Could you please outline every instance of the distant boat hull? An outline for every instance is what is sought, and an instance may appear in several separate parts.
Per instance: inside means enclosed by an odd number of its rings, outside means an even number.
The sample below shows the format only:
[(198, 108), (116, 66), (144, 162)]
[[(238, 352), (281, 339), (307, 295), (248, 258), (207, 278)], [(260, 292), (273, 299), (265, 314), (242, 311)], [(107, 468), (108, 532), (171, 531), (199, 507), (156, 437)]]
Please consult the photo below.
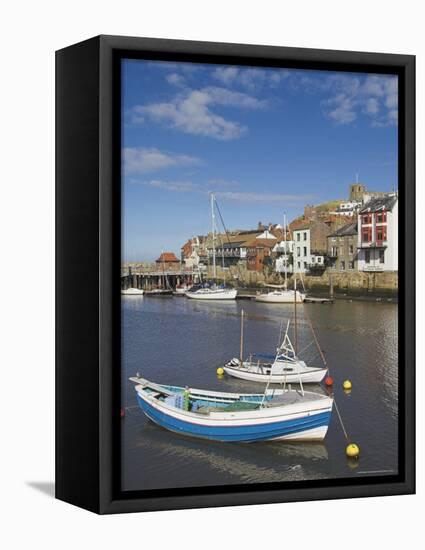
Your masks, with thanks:
[(146, 291), (145, 294), (146, 296), (153, 297), (166, 297), (174, 295), (172, 290), (159, 289), (155, 289), (155, 290)]
[(183, 295), (183, 297), (188, 290), (188, 287), (176, 287), (175, 292), (174, 290), (173, 294), (178, 295)]
[(144, 294), (144, 290), (135, 288), (127, 288), (129, 289), (121, 290), (121, 294), (124, 295), (135, 295), (140, 296)]
[(300, 382), (305, 383), (320, 383), (324, 378), (327, 372), (327, 368), (321, 368), (307, 367), (305, 364), (298, 369), (295, 367), (292, 368), (292, 372), (284, 372), (282, 368), (280, 373), (275, 373), (270, 376), (270, 371), (271, 365), (264, 365), (245, 362), (241, 365), (235, 365), (233, 359), (233, 364), (230, 362), (223, 366), (224, 371), (229, 375), (240, 379), (267, 384), (267, 383), (288, 384), (296, 384)]
[[(226, 412), (224, 407), (210, 407), (207, 413), (194, 412), (182, 409), (160, 400), (161, 386), (153, 385), (149, 387), (149, 381), (136, 386), (138, 404), (148, 418), (158, 425), (176, 433), (198, 438), (226, 442), (253, 442), (287, 440), (306, 441), (321, 440), (325, 437), (330, 421), (333, 403), (332, 397), (305, 391), (304, 395), (295, 390), (276, 391), (276, 396), (268, 392), (264, 407), (262, 406), (263, 394), (236, 394), (232, 402), (225, 396), (232, 395), (221, 392), (206, 392), (202, 396), (202, 390), (189, 390), (200, 393), (192, 398), (213, 403), (215, 399), (225, 400), (230, 405), (244, 401), (248, 408), (240, 411), (234, 409), (230, 412)], [(173, 399), (176, 393), (166, 393)], [(151, 390), (152, 386), (160, 391)]]
[(299, 291), (289, 290), (284, 290), (280, 291), (274, 291), (257, 295), (254, 299), (259, 302), (272, 303), (286, 303), (293, 304), (295, 300), (295, 291), (296, 293), (296, 303), (302, 303), (305, 298), (305, 294), (300, 293)]
[(189, 298), (199, 300), (232, 300), (236, 299), (237, 291), (236, 289), (210, 289), (201, 289), (194, 291), (188, 291), (184, 294)]

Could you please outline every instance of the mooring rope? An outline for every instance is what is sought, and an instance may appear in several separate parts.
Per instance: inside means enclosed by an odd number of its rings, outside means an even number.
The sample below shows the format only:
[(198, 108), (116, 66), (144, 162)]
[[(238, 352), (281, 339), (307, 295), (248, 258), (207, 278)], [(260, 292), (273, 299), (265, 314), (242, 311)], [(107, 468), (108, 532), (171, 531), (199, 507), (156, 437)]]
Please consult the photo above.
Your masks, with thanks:
[(351, 441), (347, 433), (346, 429), (342, 420), (341, 414), (340, 413), (336, 401), (335, 397), (334, 400), (335, 409), (337, 413), (340, 423), (342, 429), (345, 437), (348, 443)]

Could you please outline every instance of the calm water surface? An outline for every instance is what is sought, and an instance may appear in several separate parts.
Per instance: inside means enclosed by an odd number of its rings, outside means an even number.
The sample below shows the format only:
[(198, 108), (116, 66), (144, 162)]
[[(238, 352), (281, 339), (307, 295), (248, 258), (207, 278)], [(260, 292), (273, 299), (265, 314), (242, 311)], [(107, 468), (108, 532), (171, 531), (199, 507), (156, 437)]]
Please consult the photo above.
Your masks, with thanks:
[[(216, 368), (231, 358), (239, 355), (240, 313), (243, 307), (245, 314), (244, 353), (273, 353), (278, 343), (281, 326), (293, 313), (293, 305), (257, 303), (253, 301), (200, 302), (183, 298), (154, 298), (127, 296), (122, 299), (123, 335), (122, 403), (127, 415), (122, 420), (122, 489), (131, 490), (267, 482), (391, 474), (397, 473), (397, 387), (398, 383), (397, 304), (387, 303), (337, 301), (332, 305), (306, 304), (297, 308), (299, 349), (307, 348), (300, 356), (311, 365), (320, 364), (320, 358), (312, 340), (310, 329), (302, 310), (309, 315), (314, 325), (335, 381), (333, 392), (348, 433), (361, 449), (361, 458), (353, 463), (347, 460), (345, 453), (346, 442), (335, 411), (324, 443), (290, 443), (278, 442), (244, 444), (211, 442), (185, 437), (162, 429), (147, 419), (137, 406), (134, 385), (127, 379), (138, 372), (147, 379), (160, 383), (236, 392), (261, 392), (263, 385), (216, 375)], [(342, 383), (347, 377), (352, 381), (353, 388), (349, 395), (342, 390)], [(320, 387), (309, 385), (308, 389), (323, 391)]]

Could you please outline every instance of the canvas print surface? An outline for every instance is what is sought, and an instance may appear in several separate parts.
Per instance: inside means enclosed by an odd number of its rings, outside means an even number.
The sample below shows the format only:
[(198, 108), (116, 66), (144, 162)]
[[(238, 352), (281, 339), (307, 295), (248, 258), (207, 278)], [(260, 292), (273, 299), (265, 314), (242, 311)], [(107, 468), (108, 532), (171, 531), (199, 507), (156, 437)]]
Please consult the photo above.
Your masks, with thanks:
[(121, 488), (125, 491), (385, 476), (398, 474), (398, 81), (391, 75), (125, 59), (121, 61), (122, 219), (121, 305)]

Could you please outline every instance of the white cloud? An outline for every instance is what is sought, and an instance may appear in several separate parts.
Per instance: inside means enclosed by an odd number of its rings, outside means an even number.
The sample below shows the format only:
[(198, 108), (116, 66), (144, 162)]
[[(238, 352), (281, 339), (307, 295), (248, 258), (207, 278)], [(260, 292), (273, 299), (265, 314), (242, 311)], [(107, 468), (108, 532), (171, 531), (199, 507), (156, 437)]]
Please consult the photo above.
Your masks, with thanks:
[(173, 85), (178, 86), (184, 86), (185, 84), (185, 78), (181, 75), (177, 73), (170, 73), (172, 74), (167, 74), (165, 78), (166, 78), (167, 82)]
[(235, 85), (247, 88), (252, 91), (260, 89), (266, 86), (274, 87), (289, 75), (289, 71), (285, 69), (271, 69), (267, 68), (263, 69), (258, 68), (246, 67), (223, 66), (215, 69), (212, 73), (212, 77), (227, 86), (231, 86)]
[(377, 99), (373, 97), (366, 99), (365, 110), (365, 112), (371, 115), (374, 115), (378, 113), (379, 109), (379, 103)]
[(155, 103), (133, 107), (133, 123), (143, 123), (147, 117), (155, 122), (164, 124), (190, 134), (206, 136), (221, 140), (230, 140), (239, 138), (247, 131), (246, 127), (235, 121), (228, 120), (211, 109), (216, 105), (253, 109), (260, 109), (265, 107), (266, 103), (246, 94), (217, 87), (208, 87), (198, 90), (190, 90), (178, 95), (170, 102)]
[(322, 82), (322, 89), (330, 92), (334, 91), (334, 96), (329, 99), (322, 101), (326, 115), (338, 124), (348, 124), (354, 122), (358, 117), (360, 113), (365, 113), (371, 120), (372, 127), (383, 127), (397, 124), (398, 118), (398, 104), (397, 77), (385, 75), (369, 75), (362, 80), (358, 77), (343, 75), (332, 75)]
[(139, 183), (160, 189), (163, 189), (168, 191), (181, 193), (192, 192), (199, 192), (199, 185), (194, 183), (190, 181), (175, 181), (153, 180), (149, 181), (139, 182), (133, 182), (135, 183)]
[(352, 122), (356, 119), (356, 113), (354, 108), (354, 104), (353, 100), (344, 94), (340, 94), (324, 102), (329, 108), (327, 112), (327, 116), (332, 119), (338, 124), (348, 124)]
[[(314, 195), (309, 194), (301, 195), (266, 193), (226, 191), (219, 191), (215, 190), (214, 192), (217, 197), (225, 201), (229, 201), (243, 203), (251, 203), (274, 204), (279, 203), (284, 204), (299, 203), (303, 204), (314, 199)], [(238, 182), (234, 182), (223, 180), (211, 180), (201, 183), (195, 183), (191, 181), (185, 181), (163, 180), (155, 179), (142, 181), (133, 178), (129, 183), (146, 186), (175, 193), (196, 193), (204, 195), (208, 195), (214, 187), (221, 185), (238, 185)]]
[(187, 155), (164, 152), (154, 148), (135, 147), (133, 148), (124, 148), (123, 153), (124, 171), (128, 174), (141, 174), (156, 171), (167, 167), (197, 165), (201, 163), (201, 159)]
[(238, 202), (261, 203), (271, 203), (269, 204), (283, 203), (287, 204), (290, 203), (299, 202), (303, 203), (314, 198), (312, 195), (298, 195), (276, 194), (241, 192), (226, 192), (216, 192), (216, 196), (223, 199)]

